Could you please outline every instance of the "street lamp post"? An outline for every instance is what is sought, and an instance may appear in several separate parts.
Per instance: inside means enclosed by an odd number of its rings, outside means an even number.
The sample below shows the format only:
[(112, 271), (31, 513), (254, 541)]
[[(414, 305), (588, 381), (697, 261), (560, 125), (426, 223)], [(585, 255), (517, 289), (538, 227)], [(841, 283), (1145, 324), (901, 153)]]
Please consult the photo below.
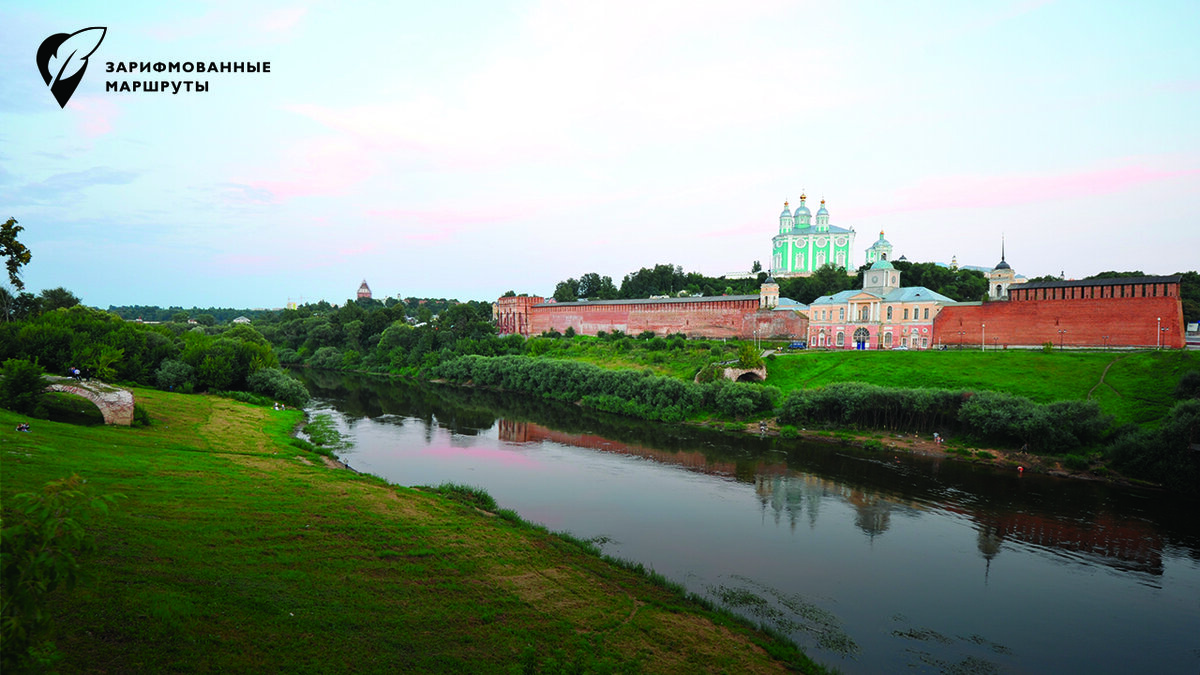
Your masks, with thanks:
[(994, 348), (994, 352), (998, 350), (998, 337), (993, 337)]
[(1060, 335), (1060, 352), (1063, 348), (1063, 340), (1064, 336), (1067, 331), (1066, 329), (1059, 329), (1058, 331)]
[(1105, 335), (1101, 337), (1104, 341), (1104, 346), (1107, 351), (1108, 348), (1108, 341), (1111, 337), (1107, 335)]
[(986, 324), (981, 322), (981, 351), (985, 351), (986, 340), (985, 338), (986, 334), (985, 332)]
[(960, 330), (959, 332), (960, 336), (959, 349), (961, 350), (963, 346), (963, 341), (965, 332), (964, 330)]
[(1156, 318), (1157, 323), (1156, 334), (1156, 349), (1161, 349), (1161, 317)]

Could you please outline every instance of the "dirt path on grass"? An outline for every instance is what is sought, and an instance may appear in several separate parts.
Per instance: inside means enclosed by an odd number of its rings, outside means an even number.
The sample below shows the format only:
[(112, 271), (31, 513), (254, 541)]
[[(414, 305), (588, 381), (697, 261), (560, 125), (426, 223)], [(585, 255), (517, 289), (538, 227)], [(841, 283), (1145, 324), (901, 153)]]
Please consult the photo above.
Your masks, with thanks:
[[(1098, 387), (1105, 384), (1104, 380), (1109, 370), (1116, 362), (1125, 358), (1125, 356), (1121, 356), (1113, 359), (1109, 364), (1107, 364), (1098, 381), (1089, 391), (1086, 399), (1091, 400), (1093, 394)], [(1120, 398), (1122, 394), (1110, 385), (1106, 385)]]

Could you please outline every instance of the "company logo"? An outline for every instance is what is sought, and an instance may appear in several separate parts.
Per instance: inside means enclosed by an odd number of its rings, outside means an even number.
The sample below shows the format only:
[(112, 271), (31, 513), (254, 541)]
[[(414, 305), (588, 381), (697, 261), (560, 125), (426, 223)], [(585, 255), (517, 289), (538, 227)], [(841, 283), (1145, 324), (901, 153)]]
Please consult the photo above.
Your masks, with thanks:
[(40, 73), (61, 107), (65, 108), (66, 104), (81, 81), (87, 66), (88, 59), (100, 45), (106, 33), (106, 27), (89, 27), (71, 34), (59, 33), (45, 39), (38, 48), (36, 60)]

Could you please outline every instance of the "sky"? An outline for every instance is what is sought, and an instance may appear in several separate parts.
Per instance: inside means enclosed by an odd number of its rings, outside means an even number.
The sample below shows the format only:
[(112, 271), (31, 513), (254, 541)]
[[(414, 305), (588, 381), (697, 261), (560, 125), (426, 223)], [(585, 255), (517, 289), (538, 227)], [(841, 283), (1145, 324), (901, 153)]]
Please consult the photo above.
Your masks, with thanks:
[[(7, 0), (0, 7), (0, 217), (16, 217), (33, 258), (21, 275), (29, 291), (64, 286), (90, 305), (276, 308), (292, 302), (345, 302), (365, 279), (376, 295), (493, 300), (507, 290), (549, 296), (559, 281), (594, 271), (619, 283), (626, 274), (664, 262), (713, 277), (768, 265), (784, 201), (825, 199), (832, 225), (856, 229), (854, 267), (883, 230), (897, 257), (991, 267), (1004, 255), (1019, 275), (1079, 278), (1107, 270), (1168, 274), (1200, 268), (1200, 2), (1068, 1), (809, 2), (673, 0), (535, 1), (274, 1), (88, 2)], [(43, 39), (91, 27), (107, 28), (67, 106), (60, 107), (35, 62)], [(108, 73), (108, 62), (270, 62), (269, 73)], [(205, 92), (108, 91), (107, 86), (166, 80), (209, 82)]]

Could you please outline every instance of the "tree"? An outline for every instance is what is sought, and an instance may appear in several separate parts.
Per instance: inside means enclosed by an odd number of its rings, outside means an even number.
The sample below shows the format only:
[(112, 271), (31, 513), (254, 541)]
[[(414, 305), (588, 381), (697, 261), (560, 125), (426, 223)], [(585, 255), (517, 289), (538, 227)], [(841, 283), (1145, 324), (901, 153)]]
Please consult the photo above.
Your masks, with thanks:
[(0, 226), (0, 257), (6, 258), (6, 265), (10, 281), (17, 290), (24, 290), (24, 285), (19, 276), (20, 268), (31, 261), (31, 252), (17, 240), (17, 235), (24, 229), (17, 224), (16, 219), (11, 217)]
[(573, 302), (577, 301), (579, 297), (580, 287), (579, 281), (573, 278), (570, 278), (557, 284), (554, 292), (553, 297), (557, 302)]
[(205, 326), (212, 326), (216, 324), (216, 319), (214, 315), (207, 313), (203, 313), (196, 316), (195, 318), (198, 324)]
[(578, 283), (578, 289), (579, 297), (595, 298), (600, 299), (615, 299), (618, 295), (618, 290), (613, 283), (612, 278), (608, 276), (600, 276), (598, 273), (593, 272), (582, 275)]
[(763, 366), (764, 362), (759, 352), (752, 343), (746, 343), (739, 344), (738, 353), (738, 364), (739, 368), (748, 369), (759, 368)]
[(0, 370), (0, 406), (21, 413), (32, 413), (37, 405), (48, 383), (43, 376), (43, 369), (37, 363), (22, 359), (7, 359)]
[(1180, 294), (1185, 322), (1190, 323), (1200, 321), (1200, 273), (1193, 271), (1181, 272)]
[(68, 308), (80, 304), (80, 299), (63, 287), (59, 287), (51, 289), (44, 289), (39, 296), (41, 312), (47, 312), (62, 308)]

